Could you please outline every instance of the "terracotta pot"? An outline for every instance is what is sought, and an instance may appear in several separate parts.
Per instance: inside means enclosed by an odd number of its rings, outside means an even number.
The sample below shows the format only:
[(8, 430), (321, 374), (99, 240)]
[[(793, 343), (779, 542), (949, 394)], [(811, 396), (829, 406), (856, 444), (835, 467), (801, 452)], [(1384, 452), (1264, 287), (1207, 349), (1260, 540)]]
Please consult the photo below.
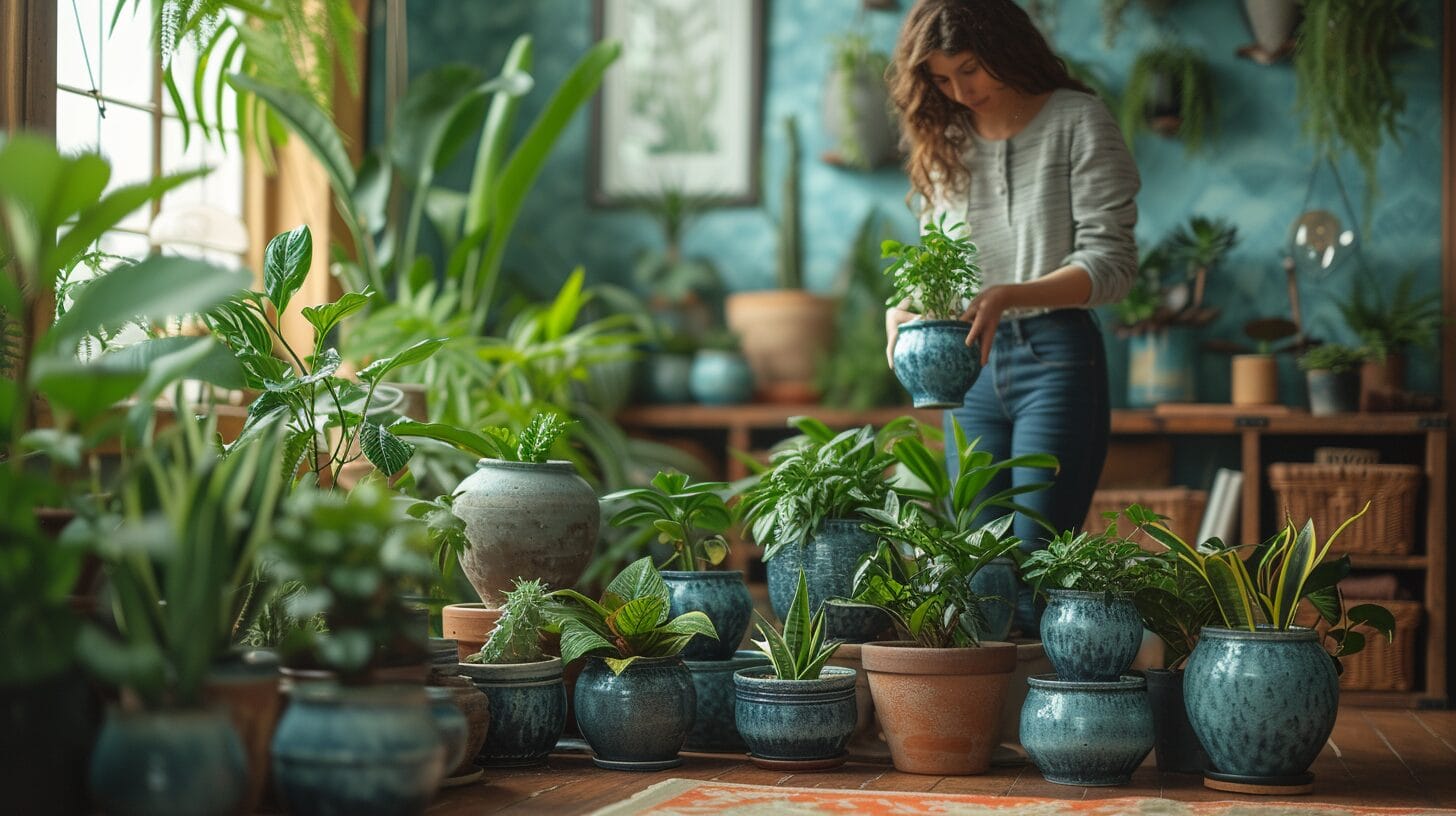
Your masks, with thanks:
[(444, 638), (455, 640), (459, 660), (463, 662), (469, 655), (478, 652), (488, 639), (502, 613), (502, 609), (487, 607), (484, 603), (448, 604), (442, 610), (442, 632)]
[(280, 692), (278, 667), (274, 664), (250, 665), (240, 662), (226, 664), (215, 668), (208, 678), (203, 692), (205, 701), (210, 705), (219, 705), (225, 710), (241, 741), (246, 762), (247, 778), (244, 800), (238, 813), (252, 813), (257, 810), (268, 787), (270, 746), (283, 706), (283, 698)]
[(734, 293), (727, 298), (725, 305), (726, 323), (741, 338), (742, 350), (753, 372), (758, 395), (762, 399), (773, 402), (813, 402), (819, 396), (815, 382), (819, 361), (829, 353), (834, 334), (836, 302), (829, 297), (799, 290), (771, 290), (767, 291)]
[(1401, 355), (1389, 355), (1378, 360), (1370, 360), (1363, 363), (1360, 372), (1359, 410), (1365, 411), (1379, 410), (1379, 406), (1389, 403), (1387, 399), (1383, 399), (1388, 393), (1404, 391), (1405, 381), (1406, 359)]
[(870, 643), (862, 645), (862, 657), (877, 714), (884, 729), (895, 769), (903, 772), (942, 775), (982, 774), (989, 768), (1011, 675), (1017, 666), (1017, 647), (1010, 643), (985, 641), (977, 648), (923, 648), (909, 642)]
[(1231, 366), (1231, 402), (1235, 405), (1263, 405), (1278, 404), (1278, 376), (1277, 361), (1272, 355), (1262, 354), (1233, 355)]

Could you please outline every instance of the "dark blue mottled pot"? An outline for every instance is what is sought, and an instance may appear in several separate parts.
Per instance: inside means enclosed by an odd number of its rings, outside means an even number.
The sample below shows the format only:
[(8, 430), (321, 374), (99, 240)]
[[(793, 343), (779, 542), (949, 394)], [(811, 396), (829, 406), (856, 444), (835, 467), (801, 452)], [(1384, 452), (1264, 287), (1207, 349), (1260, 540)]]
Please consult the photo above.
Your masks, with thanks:
[(1059, 589), (1047, 590), (1048, 603), (1041, 622), (1041, 634), (1045, 651), (1059, 679), (1076, 682), (1114, 682), (1129, 668), (1141, 645), (1143, 629), (1136, 607), (1130, 597), (1113, 595), (1110, 599), (1106, 593)]
[(1243, 631), (1205, 627), (1185, 669), (1184, 686), (1185, 703), (1191, 726), (1207, 752), (1215, 771), (1249, 777), (1292, 777), (1306, 772), (1330, 736), (1336, 719), (1339, 691), (1333, 660), (1322, 648), (1317, 634), (1310, 629)]
[(523, 664), (458, 664), (459, 672), (470, 679), (478, 689), (486, 694), (490, 705), (490, 723), (487, 738), (477, 757), (477, 763), (489, 767), (525, 766), (543, 763), (564, 731), (567, 718), (566, 693), (563, 681), (563, 667), (559, 657), (543, 661)]
[(679, 656), (655, 658), (638, 658), (621, 675), (614, 674), (601, 657), (588, 657), (576, 684), (574, 697), (576, 721), (583, 736), (594, 750), (593, 761), (600, 767), (618, 770), (660, 770), (681, 765), (679, 753), (693, 724), (696, 696), (690, 672)]
[(423, 687), (387, 685), (343, 688), (330, 683), (307, 683), (296, 686), (272, 742), (272, 767), (277, 794), (285, 811), (296, 816), (333, 816), (337, 814), (380, 816), (423, 813), (446, 770), (446, 747), (432, 717)]
[(1360, 374), (1358, 369), (1338, 373), (1327, 370), (1308, 370), (1306, 374), (1311, 415), (1319, 416), (1359, 411)]
[(1154, 719), (1156, 760), (1159, 772), (1186, 773), (1203, 773), (1209, 766), (1208, 758), (1192, 729), (1187, 716), (1184, 695), (1184, 670), (1146, 669), (1144, 674), (1147, 681), (1149, 700)]
[(102, 812), (119, 816), (227, 816), (235, 812), (246, 794), (247, 770), (242, 744), (223, 708), (126, 712), (113, 708), (107, 716), (90, 759), (89, 783), (94, 801)]
[(759, 651), (741, 650), (728, 660), (688, 660), (684, 662), (690, 672), (696, 695), (696, 706), (693, 726), (685, 740), (683, 749), (688, 751), (741, 753), (747, 748), (736, 726), (734, 674), (739, 669), (767, 665), (770, 659)]
[(979, 347), (968, 347), (965, 342), (971, 326), (966, 322), (955, 320), (916, 320), (900, 326), (893, 353), (894, 371), (901, 384), (910, 393), (915, 408), (953, 408), (961, 406), (967, 393), (980, 373)]
[(1125, 676), (1113, 682), (1070, 682), (1058, 680), (1055, 675), (1036, 675), (1028, 678), (1029, 692), (1021, 710), (1020, 739), (1030, 759), (1047, 780), (1053, 783), (1083, 786), (1107, 786), (1127, 784), (1133, 771), (1140, 765), (1154, 745), (1153, 724), (1143, 677)]
[(771, 667), (742, 668), (734, 674), (738, 728), (754, 760), (785, 761), (833, 760), (847, 756), (846, 747), (857, 723), (856, 672), (849, 668), (825, 666), (818, 680), (779, 680)]
[(1015, 564), (1011, 558), (996, 558), (975, 573), (970, 580), (971, 590), (983, 599), (982, 607), (987, 619), (987, 628), (979, 634), (983, 640), (1006, 641), (1010, 632), (1019, 586)]
[[(806, 574), (811, 610), (816, 611), (826, 598), (849, 597), (853, 589), (853, 577), (862, 555), (875, 549), (876, 536), (861, 529), (863, 521), (856, 519), (826, 519), (802, 549), (790, 545), (782, 548), (767, 564), (769, 593), (773, 610), (781, 621), (785, 619), (795, 590), (801, 565)], [(871, 641), (891, 624), (889, 618), (878, 610), (830, 605), (825, 614), (827, 637), (853, 642)]]
[(446, 759), (443, 767), (448, 771), (459, 766), (463, 760), (469, 736), (469, 725), (464, 714), (455, 701), (455, 693), (450, 687), (430, 686), (426, 688), (430, 703), (430, 714), (446, 748)]
[(680, 655), (684, 660), (724, 660), (732, 657), (747, 630), (752, 612), (752, 600), (747, 589), (742, 571), (664, 571), (660, 572), (670, 591), (670, 615), (674, 617), (690, 611), (703, 611), (713, 623), (718, 635), (718, 641), (696, 635)]
[(717, 349), (701, 349), (694, 356), (689, 377), (689, 388), (693, 399), (702, 404), (719, 405), (741, 404), (751, 401), (754, 383), (752, 371), (744, 355), (740, 352)]

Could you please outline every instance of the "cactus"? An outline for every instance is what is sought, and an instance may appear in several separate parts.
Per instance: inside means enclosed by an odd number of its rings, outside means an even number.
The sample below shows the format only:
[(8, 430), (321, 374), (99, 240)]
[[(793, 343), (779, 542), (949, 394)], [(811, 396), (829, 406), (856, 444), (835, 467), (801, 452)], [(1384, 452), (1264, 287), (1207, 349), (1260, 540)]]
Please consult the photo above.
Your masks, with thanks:
[(796, 116), (785, 117), (786, 140), (788, 149), (780, 216), (778, 221), (779, 233), (778, 284), (781, 289), (801, 289), (803, 285), (803, 254), (801, 230), (799, 183), (800, 161), (800, 146)]
[(506, 601), (502, 614), (485, 644), (478, 653), (467, 657), (466, 663), (506, 664), (536, 662), (546, 659), (540, 647), (539, 634), (545, 622), (545, 610), (550, 602), (544, 587), (539, 580), (526, 580), (516, 579), (514, 590), (505, 593)]

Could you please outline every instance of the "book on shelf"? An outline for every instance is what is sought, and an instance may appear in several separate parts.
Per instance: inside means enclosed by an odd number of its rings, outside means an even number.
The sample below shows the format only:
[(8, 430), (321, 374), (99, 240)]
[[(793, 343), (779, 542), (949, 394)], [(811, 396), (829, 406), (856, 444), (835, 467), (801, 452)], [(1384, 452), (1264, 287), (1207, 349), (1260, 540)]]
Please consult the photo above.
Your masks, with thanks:
[(1195, 546), (1216, 536), (1226, 544), (1237, 544), (1238, 524), (1243, 478), (1241, 471), (1220, 467), (1214, 477), (1203, 516), (1200, 523), (1197, 538), (1192, 542)]

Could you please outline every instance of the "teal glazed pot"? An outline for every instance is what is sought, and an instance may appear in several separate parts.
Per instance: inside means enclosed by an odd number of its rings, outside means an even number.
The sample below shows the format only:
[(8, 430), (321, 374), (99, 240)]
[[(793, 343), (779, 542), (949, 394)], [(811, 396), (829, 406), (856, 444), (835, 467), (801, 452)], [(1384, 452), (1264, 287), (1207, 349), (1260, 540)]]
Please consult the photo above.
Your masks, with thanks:
[(651, 352), (644, 357), (644, 366), (643, 389), (646, 400), (652, 403), (667, 404), (686, 403), (692, 400), (691, 379), (694, 357), (689, 354), (657, 352)]
[(703, 611), (713, 623), (718, 635), (718, 641), (697, 634), (680, 655), (684, 660), (724, 660), (733, 656), (747, 630), (752, 612), (752, 603), (742, 571), (661, 571), (662, 576), (668, 587), (670, 595), (670, 616), (675, 617), (690, 611)]
[(272, 767), (278, 798), (286, 812), (295, 816), (388, 816), (423, 813), (446, 771), (446, 746), (431, 714), (429, 700), (422, 686), (394, 685), (343, 687), (324, 682), (300, 684), (294, 688), (285, 714), (280, 722), (272, 744)]
[(740, 754), (747, 749), (736, 725), (734, 675), (737, 670), (770, 664), (769, 657), (758, 651), (741, 650), (728, 660), (686, 660), (685, 664), (691, 674), (696, 696), (694, 723), (683, 744), (683, 750), (703, 752), (731, 752)]
[(477, 763), (487, 767), (507, 767), (535, 765), (544, 762), (565, 729), (567, 718), (567, 700), (563, 677), (563, 664), (558, 656), (547, 660), (522, 664), (458, 664), (459, 672), (470, 680), (489, 699), (490, 723), (485, 742), (477, 757)]
[(92, 797), (101, 812), (122, 816), (227, 816), (237, 811), (246, 794), (248, 776), (243, 746), (225, 711), (220, 708), (125, 712), (115, 708), (109, 710), (91, 757), (89, 775)]
[(1029, 692), (1020, 712), (1020, 740), (1029, 757), (1049, 783), (1083, 786), (1110, 786), (1127, 784), (1134, 770), (1141, 764), (1154, 745), (1154, 728), (1145, 685), (1142, 677), (1124, 676), (1113, 682), (1070, 682), (1058, 680), (1054, 674), (1028, 677)]
[(744, 668), (734, 673), (737, 724), (754, 762), (818, 762), (817, 768), (835, 767), (847, 757), (847, 745), (857, 725), (856, 672), (849, 668), (826, 666), (817, 680), (779, 680), (771, 667)]
[(704, 349), (698, 351), (693, 360), (689, 378), (689, 388), (692, 398), (698, 403), (712, 405), (731, 405), (749, 402), (753, 394), (754, 381), (751, 369), (745, 357), (740, 352), (717, 349)]
[(1136, 607), (1130, 597), (1113, 595), (1110, 600), (1105, 593), (1060, 589), (1046, 591), (1048, 601), (1041, 623), (1041, 635), (1046, 653), (1059, 679), (1077, 682), (1115, 682), (1130, 666), (1141, 646), (1143, 629)]
[(894, 371), (901, 384), (909, 393), (915, 408), (956, 408), (963, 404), (965, 396), (981, 372), (979, 346), (969, 347), (964, 343), (971, 327), (969, 323), (957, 320), (918, 320), (900, 325), (893, 353)]
[(974, 574), (970, 580), (970, 590), (983, 599), (982, 608), (987, 620), (987, 628), (980, 633), (982, 640), (1007, 641), (1011, 627), (1019, 588), (1015, 563), (1012, 559), (1003, 557), (993, 560)]
[(1187, 328), (1170, 327), (1162, 329), (1137, 333), (1128, 338), (1128, 404), (1130, 408), (1150, 408), (1161, 403), (1192, 402), (1195, 396), (1197, 346), (1194, 332)]
[[(791, 545), (783, 547), (767, 564), (768, 587), (772, 608), (781, 621), (785, 619), (796, 588), (800, 567), (805, 570), (811, 610), (816, 612), (826, 599), (834, 597), (848, 598), (852, 593), (854, 575), (862, 555), (875, 549), (876, 537), (862, 530), (862, 521), (854, 519), (826, 519), (802, 549)], [(890, 626), (890, 619), (879, 610), (829, 605), (825, 611), (826, 637), (851, 642), (869, 642)]]
[(1159, 772), (1184, 773), (1203, 773), (1209, 766), (1208, 758), (1192, 729), (1186, 711), (1184, 692), (1184, 670), (1176, 669), (1144, 669), (1154, 724), (1156, 761)]
[(1256, 632), (1205, 627), (1185, 669), (1184, 693), (1189, 722), (1208, 755), (1214, 770), (1224, 774), (1264, 779), (1286, 779), (1304, 774), (1322, 749), (1334, 727), (1339, 697), (1338, 679), (1333, 663), (1314, 630), (1299, 628), (1283, 631), (1262, 628)]
[(619, 675), (614, 674), (601, 657), (588, 657), (576, 684), (574, 699), (576, 720), (580, 731), (593, 750), (593, 761), (600, 767), (617, 770), (655, 771), (678, 766), (682, 761), (679, 753), (692, 726), (696, 705), (696, 694), (690, 672), (679, 656), (655, 658), (639, 658)]
[(447, 772), (458, 767), (464, 758), (469, 737), (469, 725), (464, 714), (455, 701), (455, 693), (450, 687), (428, 686), (426, 692), (429, 698), (429, 711), (446, 749), (446, 757), (443, 767)]

